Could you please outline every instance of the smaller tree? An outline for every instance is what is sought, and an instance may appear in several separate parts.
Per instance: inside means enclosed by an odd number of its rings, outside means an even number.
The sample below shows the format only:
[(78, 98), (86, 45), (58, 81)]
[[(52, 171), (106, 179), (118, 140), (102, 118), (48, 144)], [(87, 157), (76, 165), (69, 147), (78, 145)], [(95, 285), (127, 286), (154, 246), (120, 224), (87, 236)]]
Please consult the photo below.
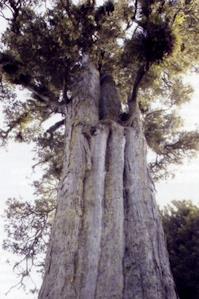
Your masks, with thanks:
[(199, 265), (199, 207), (193, 204), (191, 201), (184, 200), (182, 201), (173, 201), (172, 205), (168, 205), (162, 212), (163, 224), (167, 239), (168, 247), (170, 258), (171, 267), (179, 296), (180, 296), (180, 299), (199, 299), (199, 271), (198, 273)]

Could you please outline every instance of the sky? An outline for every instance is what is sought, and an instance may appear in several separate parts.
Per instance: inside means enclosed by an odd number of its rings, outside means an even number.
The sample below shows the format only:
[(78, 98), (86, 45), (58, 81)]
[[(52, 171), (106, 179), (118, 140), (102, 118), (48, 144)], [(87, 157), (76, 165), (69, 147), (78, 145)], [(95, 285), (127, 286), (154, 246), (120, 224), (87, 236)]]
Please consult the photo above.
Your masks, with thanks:
[[(174, 199), (191, 199), (194, 203), (199, 203), (198, 184), (199, 186), (199, 154), (195, 158), (191, 159), (185, 159), (183, 165), (174, 168), (173, 170), (175, 177), (174, 179), (169, 179), (166, 181), (161, 181), (156, 185), (157, 193), (157, 200), (159, 205), (162, 206)], [(190, 130), (199, 129), (199, 75), (194, 74), (187, 76), (186, 81), (190, 83), (193, 87), (194, 91), (191, 102), (184, 104), (179, 112), (179, 114), (183, 117), (184, 121), (184, 126), (186, 130)]]
[[(0, 299), (12, 299), (16, 296), (21, 299), (36, 299), (38, 295), (34, 295), (27, 293), (23, 290), (16, 288), (18, 287), (8, 290), (17, 283), (19, 279), (16, 273), (14, 273), (12, 268), (13, 262), (17, 259), (13, 255), (6, 252), (1, 249), (2, 242), (5, 236), (4, 227), (4, 220), (3, 216), (5, 207), (6, 199), (12, 197), (34, 200), (31, 184), (32, 180), (38, 176), (32, 169), (33, 161), (32, 145), (10, 143), (6, 149), (0, 149), (0, 222)], [(173, 170), (175, 174), (175, 178), (159, 182), (156, 186), (156, 196), (158, 204), (162, 207), (173, 200), (190, 199), (195, 203), (199, 203), (198, 187), (199, 185), (199, 156), (191, 160), (185, 160), (183, 165), (177, 167)], [(199, 122), (198, 118), (199, 112), (199, 75), (192, 75), (186, 78), (192, 85), (194, 89), (194, 93), (191, 102), (184, 105), (180, 112), (185, 120), (185, 127), (190, 130), (199, 127)], [(30, 287), (34, 287), (34, 283), (30, 281), (26, 282)], [(36, 282), (39, 287), (40, 280), (36, 277)], [(8, 259), (12, 262), (7, 264)], [(2, 29), (4, 24), (0, 23)], [(2, 116), (0, 113), (0, 123)]]

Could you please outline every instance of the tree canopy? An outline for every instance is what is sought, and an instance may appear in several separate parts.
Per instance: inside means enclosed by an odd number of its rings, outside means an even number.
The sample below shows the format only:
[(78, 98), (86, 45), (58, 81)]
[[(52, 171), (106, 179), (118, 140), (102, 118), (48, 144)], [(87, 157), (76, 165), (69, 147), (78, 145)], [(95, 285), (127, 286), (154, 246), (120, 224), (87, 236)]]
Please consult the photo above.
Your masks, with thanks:
[[(178, 107), (191, 99), (192, 87), (184, 83), (184, 75), (190, 72), (198, 72), (199, 47), (198, 43), (199, 23), (199, 0), (156, 0), (144, 1), (140, 0), (96, 1), (80, 1), (58, 0), (54, 1), (24, 0), (0, 0), (0, 16), (6, 20), (7, 28), (1, 37), (0, 52), (1, 82), (0, 88), (2, 105), (5, 118), (4, 126), (0, 131), (2, 146), (11, 138), (19, 142), (34, 142), (37, 159), (37, 165), (43, 165), (44, 171), (43, 183), (35, 182), (36, 191), (42, 197), (34, 204), (22, 204), (15, 200), (10, 201), (8, 213), (12, 218), (13, 224), (8, 228), (10, 240), (6, 246), (20, 254), (25, 254), (28, 258), (36, 255), (37, 250), (29, 251), (31, 246), (36, 247), (38, 243), (34, 243), (24, 242), (20, 236), (16, 238), (15, 232), (17, 228), (22, 229), (23, 222), (19, 220), (17, 211), (29, 211), (29, 215), (41, 215), (41, 222), (50, 223), (54, 202), (54, 182), (59, 179), (62, 166), (65, 107), (73, 98), (71, 91), (81, 67), (85, 55), (89, 55), (101, 74), (108, 71), (113, 76), (119, 91), (122, 103), (128, 103), (130, 114), (132, 103), (137, 100), (141, 111), (145, 135), (148, 146), (153, 151), (155, 159), (151, 162), (150, 167), (154, 178), (157, 179), (168, 176), (168, 166), (173, 163), (177, 164), (181, 163), (186, 155), (191, 155), (198, 150), (199, 131), (187, 131), (183, 126), (183, 121), (178, 114)], [(26, 97), (17, 98), (15, 85), (30, 92)], [(52, 124), (49, 128), (45, 129), (43, 125), (46, 120), (51, 120), (53, 115), (59, 115), (59, 121)]]
[(169, 253), (171, 266), (178, 293), (181, 299), (197, 299), (199, 295), (199, 289), (198, 285), (199, 279), (198, 271), (199, 257), (199, 250), (198, 252), (199, 244), (199, 235), (198, 231), (199, 223), (199, 208), (190, 201), (175, 201), (164, 209), (162, 214), (163, 218), (163, 224), (167, 239)]

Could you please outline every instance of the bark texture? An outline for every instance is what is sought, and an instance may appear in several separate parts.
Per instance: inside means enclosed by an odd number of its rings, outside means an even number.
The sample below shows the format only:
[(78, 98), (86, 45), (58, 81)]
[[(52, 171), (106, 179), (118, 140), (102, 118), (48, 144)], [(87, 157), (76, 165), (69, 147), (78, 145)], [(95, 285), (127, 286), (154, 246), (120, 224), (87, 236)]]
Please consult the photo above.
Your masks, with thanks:
[(176, 299), (173, 280), (170, 271), (168, 257), (162, 227), (154, 198), (154, 186), (147, 169), (146, 158), (146, 145), (142, 130), (137, 107), (135, 107), (133, 127), (123, 127), (111, 120), (98, 121), (98, 102), (100, 97), (99, 76), (93, 65), (89, 65), (84, 71), (84, 90), (86, 85), (86, 94), (77, 92), (71, 104), (67, 106), (66, 129), (66, 144), (63, 176), (59, 186), (58, 205), (47, 255), (45, 273), (42, 287), (38, 299), (170, 299)]
[(99, 112), (100, 119), (106, 119), (113, 120), (117, 122), (118, 122), (120, 113), (121, 104), (118, 91), (115, 85), (115, 83), (111, 75), (107, 73), (102, 74), (100, 80), (101, 86), (100, 99), (99, 108), (100, 114)]

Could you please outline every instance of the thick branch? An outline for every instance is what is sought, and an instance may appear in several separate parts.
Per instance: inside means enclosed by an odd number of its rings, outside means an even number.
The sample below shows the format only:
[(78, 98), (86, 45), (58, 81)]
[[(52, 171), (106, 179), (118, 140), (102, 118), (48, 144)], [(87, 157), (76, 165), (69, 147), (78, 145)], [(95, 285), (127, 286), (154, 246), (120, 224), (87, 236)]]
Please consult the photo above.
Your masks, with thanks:
[(124, 115), (123, 112), (120, 116), (120, 120), (128, 126), (132, 126), (133, 120), (133, 116), (138, 103), (137, 102), (137, 96), (140, 85), (145, 75), (149, 69), (149, 65), (148, 63), (144, 63), (139, 69), (136, 76), (133, 87), (131, 95), (129, 98), (128, 103), (129, 107), (129, 111), (128, 113)]
[(142, 80), (144, 76), (147, 72), (149, 69), (149, 68), (148, 64), (143, 64), (139, 69), (136, 76), (132, 91), (131, 95), (128, 102), (129, 102), (129, 104), (133, 102), (136, 102), (137, 98), (138, 90), (140, 86)]

